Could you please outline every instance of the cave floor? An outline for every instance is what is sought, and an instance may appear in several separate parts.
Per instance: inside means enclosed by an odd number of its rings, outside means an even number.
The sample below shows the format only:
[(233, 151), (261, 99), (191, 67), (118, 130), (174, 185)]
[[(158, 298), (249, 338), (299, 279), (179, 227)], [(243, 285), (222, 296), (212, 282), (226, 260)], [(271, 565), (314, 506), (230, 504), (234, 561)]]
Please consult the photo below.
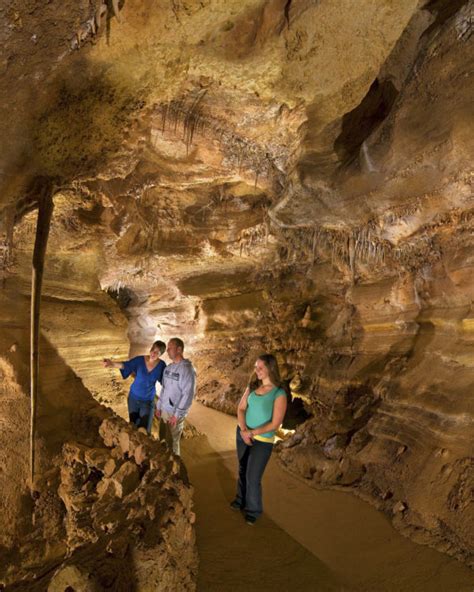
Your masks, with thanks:
[(263, 479), (265, 513), (255, 526), (248, 526), (241, 515), (230, 510), (229, 503), (233, 498), (237, 466), (234, 445), (236, 419), (195, 402), (188, 419), (204, 435), (183, 441), (182, 454), (195, 490), (196, 531), (200, 565), (198, 584), (198, 592), (246, 590), (251, 592), (259, 590), (276, 592), (294, 590), (325, 592), (472, 592), (474, 588), (474, 573), (457, 561), (430, 548), (413, 543), (395, 531), (387, 517), (350, 493), (314, 489), (282, 470), (272, 457)]

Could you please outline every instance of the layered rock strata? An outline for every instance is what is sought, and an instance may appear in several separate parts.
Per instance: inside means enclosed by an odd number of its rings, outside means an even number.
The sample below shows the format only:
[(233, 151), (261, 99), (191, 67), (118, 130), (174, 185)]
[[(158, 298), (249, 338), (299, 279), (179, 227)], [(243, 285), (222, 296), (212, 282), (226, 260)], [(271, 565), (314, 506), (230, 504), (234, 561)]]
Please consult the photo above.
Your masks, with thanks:
[[(128, 320), (128, 336), (134, 347), (147, 347), (153, 339), (182, 335), (200, 374), (199, 398), (208, 404), (232, 413), (259, 352), (275, 351), (294, 394), (311, 416), (280, 449), (280, 461), (315, 486), (346, 487), (385, 510), (403, 532), (473, 563), (473, 455), (473, 221), (470, 156), (472, 152), (472, 1), (359, 1), (356, 13), (351, 2), (261, 1), (157, 3), (129, 0), (101, 14), (102, 3), (78, 4), (58, 29), (48, 24), (37, 58), (15, 85), (17, 69), (5, 68), (18, 108), (2, 122), (7, 137), (22, 139), (4, 156), (6, 180), (2, 194), (5, 286), (27, 295), (35, 205), (42, 191), (54, 192), (55, 210), (45, 284), (44, 324), (49, 339), (97, 398), (123, 407), (119, 386), (112, 388), (98, 371), (103, 351), (126, 355), (117, 303)], [(38, 17), (12, 3), (7, 51), (24, 59), (32, 52), (23, 40)], [(42, 69), (42, 49), (52, 65), (41, 86), (36, 82)], [(65, 324), (76, 316), (84, 327), (70, 339)], [(25, 80), (38, 92), (34, 110)], [(62, 49), (60, 37), (74, 40)]]

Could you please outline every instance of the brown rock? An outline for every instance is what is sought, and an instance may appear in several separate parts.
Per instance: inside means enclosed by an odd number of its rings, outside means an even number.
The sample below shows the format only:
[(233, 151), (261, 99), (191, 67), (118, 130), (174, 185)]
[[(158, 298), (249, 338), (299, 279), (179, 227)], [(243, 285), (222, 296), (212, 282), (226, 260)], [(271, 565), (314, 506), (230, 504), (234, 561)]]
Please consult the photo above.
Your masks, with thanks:
[[(28, 398), (21, 383), (27, 382), (27, 306), (36, 208), (54, 192), (55, 209), (43, 285), (40, 467), (54, 465), (49, 453), (71, 439), (96, 449), (107, 445), (118, 464), (107, 472), (116, 475), (125, 456), (135, 464), (144, 453), (157, 470), (156, 482), (179, 482), (185, 475), (144, 443), (147, 437), (102, 407), (91, 405), (91, 395), (126, 418), (126, 383), (99, 363), (104, 354), (125, 360), (130, 345), (146, 344), (157, 327), (175, 327), (177, 334), (192, 335), (202, 401), (233, 414), (257, 354), (264, 350), (276, 353), (284, 378), (304, 377), (302, 395), (312, 419), (300, 429), (305, 439), (280, 453), (286, 465), (313, 482), (348, 483), (379, 505), (381, 492), (390, 490), (410, 508), (403, 517), (416, 531), (415, 516), (433, 516), (421, 522), (431, 543), (472, 562), (474, 518), (467, 510), (472, 480), (472, 445), (473, 323), (472, 100), (471, 54), (472, 2), (398, 0), (382, 2), (358, 0), (356, 10), (344, 10), (352, 3), (269, 0), (170, 3), (171, 11), (137, 0), (122, 2), (44, 2), (39, 10), (18, 9), (25, 2), (11, 0), (12, 11), (6, 10), (0, 60), (4, 83), (0, 87), (0, 220), (1, 327), (0, 334), (0, 416), (10, 428), (1, 439), (0, 489), (12, 516), (21, 515), (27, 467)], [(73, 445), (60, 461), (75, 471), (61, 470), (62, 488), (71, 514), (66, 520), (71, 538), (82, 519), (84, 484), (97, 478), (80, 447)], [(10, 541), (25, 527), (8, 515), (1, 526)], [(333, 446), (330, 437), (355, 433), (349, 446)], [(161, 583), (162, 565), (152, 572)], [(169, 571), (170, 589), (179, 589)]]
[(337, 434), (327, 440), (323, 447), (324, 454), (331, 459), (335, 459), (339, 460), (343, 456), (346, 444), (348, 439), (347, 435)]
[(129, 461), (123, 464), (110, 478), (111, 483), (115, 486), (115, 495), (121, 499), (133, 491), (138, 485), (140, 481), (140, 478), (137, 466)]
[(121, 450), (123, 454), (128, 454), (130, 451), (130, 435), (125, 431), (121, 431), (119, 435), (119, 445)]
[(135, 449), (133, 454), (134, 456), (135, 462), (139, 465), (140, 465), (148, 458), (147, 453), (147, 452), (144, 445), (138, 445)]
[(407, 504), (401, 501), (399, 501), (394, 505), (392, 510), (394, 514), (398, 513), (402, 513), (406, 511), (407, 509)]
[(107, 463), (110, 459), (110, 449), (103, 449), (93, 448), (87, 450), (84, 455), (84, 459), (87, 465), (98, 469), (102, 471)]
[(73, 590), (76, 592), (99, 592), (99, 587), (95, 584), (91, 575), (74, 565), (67, 565), (58, 569), (51, 580), (47, 590), (47, 592), (63, 592), (66, 590)]
[(105, 476), (106, 477), (110, 477), (114, 472), (117, 468), (117, 462), (114, 458), (109, 458), (105, 464), (103, 468), (103, 472)]

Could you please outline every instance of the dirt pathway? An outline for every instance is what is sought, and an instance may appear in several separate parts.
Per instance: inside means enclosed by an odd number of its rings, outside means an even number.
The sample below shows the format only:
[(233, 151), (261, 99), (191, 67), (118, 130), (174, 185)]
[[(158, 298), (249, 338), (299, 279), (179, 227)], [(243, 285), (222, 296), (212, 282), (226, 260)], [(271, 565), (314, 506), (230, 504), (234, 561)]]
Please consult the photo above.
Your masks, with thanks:
[(199, 592), (223, 592), (241, 590), (248, 592), (330, 592), (474, 592), (474, 572), (453, 559), (426, 547), (413, 543), (396, 532), (386, 517), (348, 492), (315, 490), (283, 471), (273, 458), (267, 468), (263, 482), (265, 514), (255, 526), (247, 526), (241, 515), (230, 510), (229, 503), (234, 496), (236, 467), (234, 438), (236, 422), (234, 418), (195, 403), (188, 419), (204, 435), (183, 442), (183, 457), (195, 490), (195, 504), (197, 516), (197, 539), (200, 558)]

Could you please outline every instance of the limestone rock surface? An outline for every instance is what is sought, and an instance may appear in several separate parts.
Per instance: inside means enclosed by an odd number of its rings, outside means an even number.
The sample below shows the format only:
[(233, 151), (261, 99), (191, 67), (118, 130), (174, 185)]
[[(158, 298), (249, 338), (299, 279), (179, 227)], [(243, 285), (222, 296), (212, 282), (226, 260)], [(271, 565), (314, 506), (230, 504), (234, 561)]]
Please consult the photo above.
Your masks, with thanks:
[[(36, 1), (1, 2), (3, 83), (0, 93), (0, 132), (4, 138), (0, 200), (3, 292), (10, 301), (28, 297), (37, 203), (52, 193), (55, 205), (44, 280), (43, 333), (57, 360), (57, 377), (71, 367), (95, 398), (125, 414), (125, 388), (100, 366), (100, 358), (110, 355), (122, 360), (131, 351), (145, 351), (154, 339), (180, 335), (199, 372), (199, 400), (232, 414), (257, 357), (263, 351), (275, 352), (294, 396), (293, 435), (278, 449), (281, 462), (316, 487), (344, 487), (381, 508), (404, 533), (473, 564), (474, 350), (474, 274), (472, 172), (472, 21), (473, 0), (369, 0), (351, 1), (206, 0), (52, 3), (40, 15)], [(4, 343), (4, 374), (24, 371), (12, 346), (25, 347), (27, 335), (18, 328)], [(101, 497), (116, 496), (112, 478), (118, 467), (113, 462), (100, 490)], [(49, 404), (62, 406), (61, 389)], [(14, 492), (8, 494), (18, 510), (22, 504)], [(16, 401), (21, 395), (11, 386), (8, 396)]]

